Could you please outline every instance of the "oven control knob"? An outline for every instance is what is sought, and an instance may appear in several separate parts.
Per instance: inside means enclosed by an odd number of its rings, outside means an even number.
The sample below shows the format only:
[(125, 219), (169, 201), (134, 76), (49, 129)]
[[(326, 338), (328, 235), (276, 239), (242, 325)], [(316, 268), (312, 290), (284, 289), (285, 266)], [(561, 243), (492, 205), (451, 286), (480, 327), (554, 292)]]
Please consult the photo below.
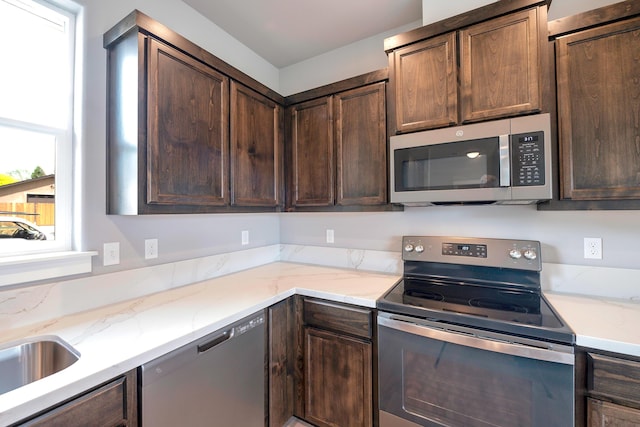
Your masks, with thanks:
[(420, 253), (422, 253), (424, 250), (424, 246), (422, 245), (417, 245), (415, 248), (415, 252)]
[(520, 250), (516, 249), (511, 249), (509, 252), (509, 256), (513, 259), (519, 259), (522, 257), (522, 253)]
[(404, 249), (407, 252), (412, 252), (414, 250), (414, 246), (411, 244), (407, 244)]
[(529, 260), (534, 260), (537, 258), (537, 254), (535, 250), (531, 249), (527, 249), (524, 253), (524, 257)]

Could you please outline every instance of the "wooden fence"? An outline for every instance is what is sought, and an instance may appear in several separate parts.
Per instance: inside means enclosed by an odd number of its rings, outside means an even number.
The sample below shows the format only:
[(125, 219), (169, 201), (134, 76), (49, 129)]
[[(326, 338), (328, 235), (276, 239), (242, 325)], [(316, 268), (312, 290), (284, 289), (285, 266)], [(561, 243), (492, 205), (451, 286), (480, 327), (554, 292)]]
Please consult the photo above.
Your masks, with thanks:
[(0, 216), (16, 216), (27, 220), (40, 226), (53, 226), (55, 223), (55, 203), (10, 203), (4, 202), (0, 204)]

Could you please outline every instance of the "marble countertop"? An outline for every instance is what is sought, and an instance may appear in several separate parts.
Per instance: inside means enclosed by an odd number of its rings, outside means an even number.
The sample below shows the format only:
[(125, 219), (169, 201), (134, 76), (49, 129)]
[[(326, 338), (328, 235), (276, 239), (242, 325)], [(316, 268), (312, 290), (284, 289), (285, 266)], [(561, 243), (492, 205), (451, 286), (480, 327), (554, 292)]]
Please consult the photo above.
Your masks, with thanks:
[[(103, 291), (95, 293), (94, 308), (72, 314), (43, 319), (33, 324), (3, 330), (2, 342), (46, 335), (58, 335), (82, 354), (78, 362), (61, 372), (0, 396), (0, 426), (13, 423), (124, 373), (175, 349), (295, 294), (310, 296), (374, 308), (377, 299), (399, 279), (401, 273), (373, 273), (351, 268), (338, 268), (277, 261), (246, 270), (163, 291), (114, 303), (105, 302), (114, 299)], [(562, 266), (548, 265), (545, 292), (547, 299), (576, 334), (576, 344), (583, 347), (636, 356), (640, 356), (640, 330), (634, 326), (640, 324), (640, 304), (635, 296), (635, 270), (623, 275), (631, 290), (627, 299), (575, 294), (581, 289), (586, 290), (584, 276)], [(48, 310), (66, 311), (58, 305), (73, 303), (64, 298), (54, 298), (55, 308), (49, 303)], [(30, 308), (35, 316), (43, 303), (38, 301)], [(125, 292), (129, 284), (119, 284), (118, 292)], [(44, 288), (42, 292), (54, 294), (54, 288)]]
[(140, 365), (297, 293), (310, 296), (375, 308), (375, 301), (399, 279), (398, 275), (373, 273), (351, 270), (280, 262), (276, 262), (248, 270), (84, 312), (54, 319), (24, 328), (7, 331), (10, 336), (3, 336), (3, 342), (35, 336), (57, 335), (74, 347), (82, 355), (77, 362), (63, 371), (4, 394), (0, 396), (0, 425), (8, 425), (133, 369)]
[(576, 336), (576, 345), (583, 347), (640, 357), (640, 307), (640, 303), (634, 301), (604, 297), (546, 292), (545, 296), (552, 305), (574, 332)]

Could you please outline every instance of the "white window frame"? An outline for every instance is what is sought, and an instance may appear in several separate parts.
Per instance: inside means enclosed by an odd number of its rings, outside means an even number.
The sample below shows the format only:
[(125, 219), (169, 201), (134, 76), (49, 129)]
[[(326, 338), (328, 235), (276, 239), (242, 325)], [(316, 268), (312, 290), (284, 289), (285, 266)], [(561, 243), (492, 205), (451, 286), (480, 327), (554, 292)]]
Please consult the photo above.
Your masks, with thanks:
[(18, 244), (11, 245), (11, 242), (0, 242), (0, 287), (50, 279), (91, 272), (91, 257), (98, 253), (78, 251), (74, 245), (79, 239), (74, 234), (80, 230), (73, 230), (74, 218), (79, 209), (74, 209), (74, 194), (80, 194), (74, 188), (74, 182), (80, 182), (79, 173), (74, 178), (74, 169), (79, 170), (79, 165), (74, 164), (74, 148), (80, 143), (82, 116), (82, 50), (83, 42), (82, 33), (82, 7), (68, 0), (33, 0), (38, 3), (51, 8), (70, 17), (70, 41), (72, 54), (69, 59), (71, 72), (69, 76), (71, 83), (72, 93), (68, 99), (69, 117), (65, 128), (60, 129), (12, 120), (0, 117), (0, 124), (28, 131), (50, 134), (56, 138), (55, 205), (55, 240), (48, 241), (28, 242), (35, 244), (26, 249)]

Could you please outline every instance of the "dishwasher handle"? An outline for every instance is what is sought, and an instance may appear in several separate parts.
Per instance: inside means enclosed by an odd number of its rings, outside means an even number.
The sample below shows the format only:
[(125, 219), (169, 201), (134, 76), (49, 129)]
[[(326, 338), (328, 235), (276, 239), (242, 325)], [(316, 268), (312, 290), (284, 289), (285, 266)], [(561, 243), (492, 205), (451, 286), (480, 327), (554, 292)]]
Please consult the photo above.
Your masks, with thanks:
[(221, 334), (214, 338), (208, 341), (197, 346), (197, 353), (201, 353), (205, 352), (218, 345), (232, 338), (233, 334), (233, 329), (228, 329)]

